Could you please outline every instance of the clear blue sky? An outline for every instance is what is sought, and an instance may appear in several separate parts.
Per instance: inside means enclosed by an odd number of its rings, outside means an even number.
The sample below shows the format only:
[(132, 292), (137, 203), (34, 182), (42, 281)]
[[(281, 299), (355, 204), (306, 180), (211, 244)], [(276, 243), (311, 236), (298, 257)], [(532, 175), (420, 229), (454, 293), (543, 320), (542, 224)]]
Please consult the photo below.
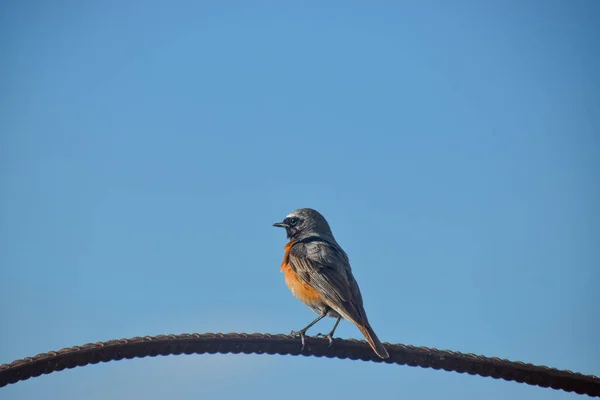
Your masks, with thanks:
[[(600, 81), (599, 77), (600, 3), (595, 0), (438, 1), (386, 2), (260, 2), (252, 8), (246, 2), (68, 1), (4, 1), (0, 8), (0, 315), (0, 363), (64, 347), (117, 338), (183, 332), (288, 332), (306, 325), (315, 315), (291, 296), (279, 271), (286, 235), (270, 225), (297, 207), (314, 207), (327, 217), (339, 242), (348, 251), (372, 323), (381, 340), (483, 354), (600, 375), (600, 292)], [(486, 378), (416, 368), (303, 357), (211, 355), (150, 358), (91, 366), (52, 374), (0, 389), (2, 399), (236, 399), (243, 395), (267, 399), (356, 398), (457, 399), (574, 399), (580, 396)], [(337, 330), (340, 337), (361, 337), (347, 321)], [(313, 333), (329, 329), (334, 320), (327, 319)]]

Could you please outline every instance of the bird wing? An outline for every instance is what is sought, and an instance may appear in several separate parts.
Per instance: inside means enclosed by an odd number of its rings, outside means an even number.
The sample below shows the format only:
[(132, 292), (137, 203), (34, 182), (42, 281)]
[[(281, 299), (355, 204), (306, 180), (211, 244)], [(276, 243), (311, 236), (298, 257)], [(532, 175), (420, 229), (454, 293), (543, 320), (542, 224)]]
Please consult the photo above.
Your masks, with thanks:
[(289, 257), (289, 263), (298, 276), (322, 295), (333, 309), (349, 320), (363, 324), (368, 322), (363, 306), (363, 302), (359, 287), (353, 276), (347, 255), (339, 246), (320, 239), (299, 241), (291, 249)]

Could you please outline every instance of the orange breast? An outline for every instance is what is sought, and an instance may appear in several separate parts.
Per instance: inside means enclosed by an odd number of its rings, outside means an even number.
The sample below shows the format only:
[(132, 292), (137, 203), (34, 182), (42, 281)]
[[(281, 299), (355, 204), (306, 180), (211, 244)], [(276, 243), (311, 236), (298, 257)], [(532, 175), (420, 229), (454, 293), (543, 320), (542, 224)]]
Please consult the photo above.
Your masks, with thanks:
[(289, 288), (296, 297), (303, 302), (309, 305), (315, 305), (323, 303), (323, 297), (319, 292), (304, 281), (296, 274), (289, 264), (289, 253), (294, 242), (290, 242), (285, 247), (285, 252), (283, 261), (280, 269), (284, 274), (286, 283)]

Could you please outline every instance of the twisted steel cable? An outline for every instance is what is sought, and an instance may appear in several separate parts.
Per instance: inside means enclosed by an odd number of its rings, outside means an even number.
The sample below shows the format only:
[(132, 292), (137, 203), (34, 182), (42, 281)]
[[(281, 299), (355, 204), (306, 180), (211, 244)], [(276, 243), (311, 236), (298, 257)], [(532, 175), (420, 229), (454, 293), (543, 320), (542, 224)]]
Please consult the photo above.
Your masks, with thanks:
[(163, 355), (228, 353), (298, 355), (358, 360), (440, 369), (523, 383), (597, 397), (600, 397), (600, 377), (546, 367), (471, 354), (398, 344), (385, 344), (391, 357), (385, 361), (377, 357), (365, 341), (336, 339), (331, 347), (326, 339), (311, 337), (306, 337), (306, 345), (302, 352), (299, 338), (286, 335), (232, 333), (228, 334), (198, 334), (164, 335), (139, 337), (87, 344), (64, 349), (54, 352), (44, 353), (0, 366), (0, 387), (56, 371), (103, 362), (140, 357)]

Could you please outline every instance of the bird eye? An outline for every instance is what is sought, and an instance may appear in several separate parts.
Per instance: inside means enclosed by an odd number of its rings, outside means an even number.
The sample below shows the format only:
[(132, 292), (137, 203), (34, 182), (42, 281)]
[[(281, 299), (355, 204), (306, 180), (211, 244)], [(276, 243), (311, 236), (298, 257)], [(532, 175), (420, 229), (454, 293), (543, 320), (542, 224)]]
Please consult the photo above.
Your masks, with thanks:
[(295, 217), (289, 219), (289, 223), (291, 226), (295, 226), (298, 223), (299, 219)]

